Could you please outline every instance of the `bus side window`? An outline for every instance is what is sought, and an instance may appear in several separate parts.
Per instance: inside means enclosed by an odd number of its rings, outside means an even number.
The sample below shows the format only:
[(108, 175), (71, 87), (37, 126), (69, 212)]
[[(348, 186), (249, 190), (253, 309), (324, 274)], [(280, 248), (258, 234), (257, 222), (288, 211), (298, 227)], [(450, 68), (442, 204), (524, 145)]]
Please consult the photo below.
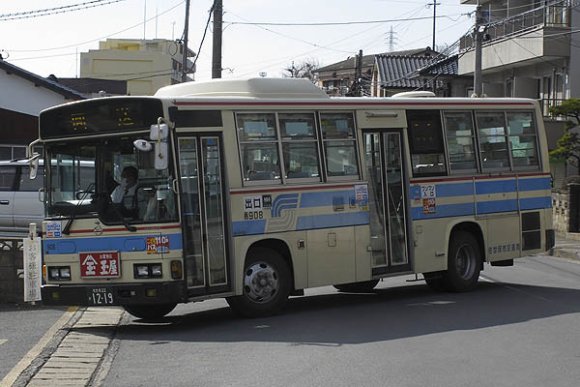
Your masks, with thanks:
[(408, 133), (411, 155), (411, 159), (414, 176), (443, 176), (447, 174), (445, 159), (440, 110), (411, 110), (407, 111)]
[(274, 114), (270, 113), (238, 113), (236, 117), (239, 143), (241, 156), (242, 168), (244, 175), (243, 177), (245, 181), (269, 181), (280, 185), (280, 160), (278, 148), (278, 135), (276, 129), (276, 118)]
[(537, 132), (533, 117), (533, 112), (507, 112), (507, 118), (509, 141), (511, 153), (514, 169), (539, 169), (539, 163), (537, 139)]
[(333, 113), (320, 113), (320, 120), (327, 176), (331, 178), (337, 176), (346, 177), (351, 179), (359, 177), (358, 161), (354, 117), (352, 113), (348, 112), (335, 112)]

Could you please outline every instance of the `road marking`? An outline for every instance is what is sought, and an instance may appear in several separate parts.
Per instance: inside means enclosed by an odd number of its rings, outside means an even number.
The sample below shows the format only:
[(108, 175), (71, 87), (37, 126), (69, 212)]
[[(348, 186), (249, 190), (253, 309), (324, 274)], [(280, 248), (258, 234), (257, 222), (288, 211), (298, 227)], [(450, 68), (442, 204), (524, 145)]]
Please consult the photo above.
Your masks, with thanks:
[(0, 345), (1, 345), (7, 342), (9, 340), (5, 339), (0, 339)]
[(72, 317), (79, 307), (69, 307), (61, 317), (56, 322), (44, 335), (38, 342), (16, 365), (0, 382), (0, 387), (8, 386), (12, 386), (19, 376), (32, 362), (42, 351), (59, 329), (61, 329)]

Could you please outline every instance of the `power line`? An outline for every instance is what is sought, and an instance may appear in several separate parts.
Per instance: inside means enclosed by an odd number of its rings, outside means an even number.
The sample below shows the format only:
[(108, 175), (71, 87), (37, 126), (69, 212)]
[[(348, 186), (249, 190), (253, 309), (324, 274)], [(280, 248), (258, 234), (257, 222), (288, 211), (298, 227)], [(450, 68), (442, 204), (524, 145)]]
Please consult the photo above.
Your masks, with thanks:
[[(432, 15), (427, 17), (421, 17), (398, 19), (390, 19), (376, 20), (360, 21), (330, 22), (294, 23), (270, 22), (226, 22), (233, 25), (237, 24), (240, 25), (249, 25), (272, 26), (335, 26), (346, 25), (369, 24), (374, 24), (398, 22), (404, 22), (423, 20), (433, 20)], [(444, 18), (456, 21), (462, 16), (468, 15), (465, 13), (460, 14), (450, 15), (442, 15), (436, 16), (436, 19)], [(458, 16), (455, 19), (451, 16)]]
[(6, 21), (26, 19), (58, 14), (72, 12), (80, 10), (98, 7), (123, 1), (126, 0), (93, 0), (87, 2), (64, 6), (30, 11), (5, 14), (0, 15), (0, 21)]

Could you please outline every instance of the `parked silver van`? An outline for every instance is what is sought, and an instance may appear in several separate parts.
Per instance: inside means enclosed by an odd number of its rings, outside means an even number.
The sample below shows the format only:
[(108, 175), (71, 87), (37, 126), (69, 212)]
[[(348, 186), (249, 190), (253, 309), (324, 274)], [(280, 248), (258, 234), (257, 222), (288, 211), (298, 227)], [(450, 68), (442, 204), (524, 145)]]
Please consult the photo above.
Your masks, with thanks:
[(27, 160), (13, 160), (11, 161), (0, 161), (0, 237), (25, 237), (28, 233), (29, 224), (33, 222), (37, 223), (39, 228), (44, 215), (44, 206), (40, 190), (43, 186), (44, 168), (40, 165), (36, 179), (32, 180), (29, 177), (29, 165)]

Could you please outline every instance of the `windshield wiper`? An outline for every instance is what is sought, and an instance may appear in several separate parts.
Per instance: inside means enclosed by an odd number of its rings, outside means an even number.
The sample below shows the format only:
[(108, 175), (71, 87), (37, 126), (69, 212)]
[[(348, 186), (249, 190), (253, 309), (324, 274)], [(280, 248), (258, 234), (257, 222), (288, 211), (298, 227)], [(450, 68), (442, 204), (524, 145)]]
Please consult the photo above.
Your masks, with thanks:
[(77, 211), (78, 207), (82, 204), (87, 197), (91, 190), (92, 189), (94, 189), (94, 183), (90, 183), (86, 188), (81, 197), (74, 207), (75, 209), (72, 213), (70, 218), (68, 220), (62, 232), (63, 234), (68, 235), (70, 234), (70, 230), (73, 223), (75, 219), (77, 214), (80, 211)]

